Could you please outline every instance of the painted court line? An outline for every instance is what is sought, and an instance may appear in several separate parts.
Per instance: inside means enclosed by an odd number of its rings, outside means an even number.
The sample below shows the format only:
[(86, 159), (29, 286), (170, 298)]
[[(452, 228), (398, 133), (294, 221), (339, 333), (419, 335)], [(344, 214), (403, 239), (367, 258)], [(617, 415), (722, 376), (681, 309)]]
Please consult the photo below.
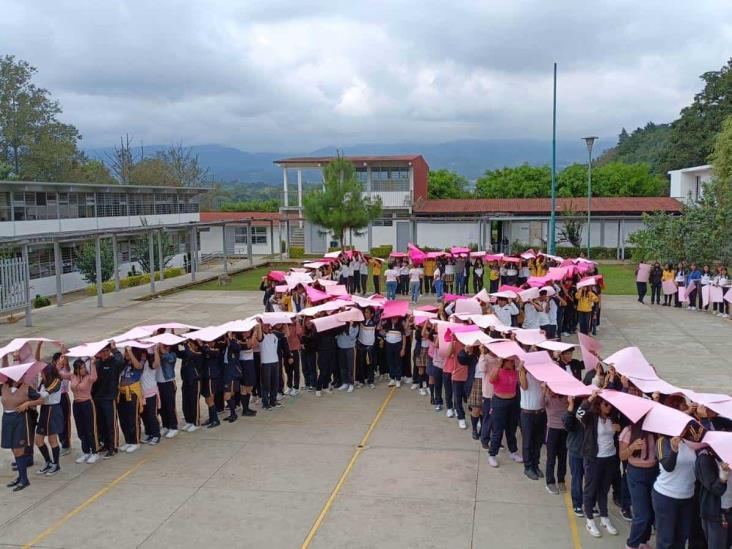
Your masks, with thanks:
[(567, 513), (567, 516), (572, 537), (574, 549), (582, 549), (582, 547), (579, 536), (576, 519), (574, 515), (571, 499), (569, 493), (565, 492), (563, 496), (564, 501)]
[(358, 458), (362, 453), (371, 434), (380, 421), (386, 408), (395, 394), (396, 388), (392, 387), (382, 403), (377, 413), (353, 454), (350, 460), (328, 498), (301, 546), (301, 549), (308, 549), (338, 494), (349, 475)]

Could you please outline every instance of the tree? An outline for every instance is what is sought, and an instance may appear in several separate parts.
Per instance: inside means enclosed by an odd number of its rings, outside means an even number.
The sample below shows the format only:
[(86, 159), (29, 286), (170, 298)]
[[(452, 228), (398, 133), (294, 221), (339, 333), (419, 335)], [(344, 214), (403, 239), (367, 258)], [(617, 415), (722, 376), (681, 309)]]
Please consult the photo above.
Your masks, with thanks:
[(255, 199), (233, 202), (223, 202), (218, 211), (231, 212), (246, 212), (250, 211), (255, 212), (277, 212), (279, 209), (279, 200), (275, 199), (260, 200)]
[(476, 180), (476, 196), (482, 198), (529, 198), (549, 196), (551, 185), (551, 169), (547, 166), (536, 167), (525, 164), (517, 167), (507, 167), (495, 170), (487, 170), (483, 176)]
[(161, 152), (157, 155), (168, 167), (171, 178), (174, 186), (185, 187), (200, 187), (209, 185), (207, 179), (209, 172), (209, 168), (203, 168), (199, 163), (198, 155), (193, 153), (191, 148), (185, 147), (180, 143), (171, 146), (165, 151)]
[(669, 137), (671, 131), (670, 124), (657, 124), (649, 122), (643, 127), (637, 128), (629, 135), (624, 127), (618, 137), (618, 142), (616, 146), (605, 151), (595, 163), (599, 166), (612, 162), (620, 162), (632, 164), (637, 163), (646, 163), (649, 167), (649, 171), (655, 175), (665, 176), (661, 163), (661, 159), (668, 145)]
[(580, 217), (575, 209), (572, 200), (569, 204), (561, 213), (561, 226), (558, 231), (558, 241), (568, 243), (572, 246), (578, 248), (582, 246), (582, 240), (584, 224), (584, 220)]
[(82, 163), (74, 163), (64, 180), (68, 182), (88, 183), (107, 184), (113, 184), (117, 183), (107, 167), (102, 161), (85, 159)]
[(160, 157), (154, 157), (141, 160), (132, 166), (129, 175), (129, 184), (137, 185), (156, 186), (175, 186), (174, 176), (171, 172), (170, 167)]
[(428, 179), (429, 199), (456, 198), (462, 198), (467, 196), (465, 189), (469, 181), (466, 178), (456, 173), (446, 169), (441, 169), (429, 172)]
[(381, 216), (381, 198), (374, 199), (364, 196), (363, 187), (356, 175), (354, 166), (339, 154), (323, 168), (324, 183), (322, 188), (317, 188), (308, 192), (303, 198), (303, 204), (304, 214), (307, 219), (320, 226), (333, 232), (342, 247), (344, 232), (349, 229), (357, 231), (367, 226), (369, 222)]
[[(175, 254), (169, 235), (164, 231), (153, 233), (153, 264), (150, 263), (149, 244), (150, 238), (148, 233), (135, 239), (133, 246), (133, 253), (136, 258), (143, 273), (149, 273), (160, 269), (160, 261), (158, 243), (158, 239), (162, 238), (161, 244), (163, 255), (163, 268), (167, 267)], [(143, 222), (144, 226), (147, 223)]]
[[(94, 240), (84, 242), (82, 246), (77, 250), (76, 255), (75, 264), (86, 281), (91, 284), (97, 283), (96, 258), (96, 245)], [(114, 273), (114, 261), (111, 243), (107, 240), (102, 240), (100, 254), (101, 258), (102, 278), (103, 282), (111, 279)]]
[(52, 99), (49, 91), (38, 87), (31, 81), (38, 70), (22, 60), (16, 60), (14, 56), (6, 55), (0, 59), (0, 161), (9, 164), (16, 178), (46, 181), (61, 181), (75, 161), (80, 160), (77, 142), (81, 137), (74, 126), (60, 122), (57, 117), (63, 112), (58, 102)]
[(139, 155), (135, 152), (130, 140), (129, 135), (126, 134), (124, 138), (120, 137), (120, 146), (115, 146), (113, 152), (107, 154), (107, 158), (109, 166), (116, 179), (122, 184), (131, 184), (131, 174), (134, 167), (143, 157), (144, 151), (141, 146)]

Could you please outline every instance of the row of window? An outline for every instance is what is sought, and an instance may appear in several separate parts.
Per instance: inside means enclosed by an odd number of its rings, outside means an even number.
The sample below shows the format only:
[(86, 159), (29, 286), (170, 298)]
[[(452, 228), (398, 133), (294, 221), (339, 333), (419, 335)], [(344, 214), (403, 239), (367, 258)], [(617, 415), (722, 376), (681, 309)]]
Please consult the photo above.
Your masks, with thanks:
[[(371, 179), (372, 183), (383, 181), (409, 181), (409, 168), (405, 167), (371, 167)], [(368, 180), (368, 167), (356, 167), (356, 176), (362, 183), (366, 184)]]
[(0, 222), (4, 221), (43, 220), (141, 215), (158, 215), (184, 213), (198, 213), (199, 205), (188, 197), (183, 197), (173, 193), (128, 193), (120, 192), (102, 193), (80, 192), (16, 192), (11, 195), (7, 192), (0, 192)]
[[(268, 244), (267, 234), (268, 236), (268, 228), (263, 226), (251, 226), (252, 238), (252, 244)], [(234, 242), (237, 244), (248, 244), (248, 227), (234, 227)]]

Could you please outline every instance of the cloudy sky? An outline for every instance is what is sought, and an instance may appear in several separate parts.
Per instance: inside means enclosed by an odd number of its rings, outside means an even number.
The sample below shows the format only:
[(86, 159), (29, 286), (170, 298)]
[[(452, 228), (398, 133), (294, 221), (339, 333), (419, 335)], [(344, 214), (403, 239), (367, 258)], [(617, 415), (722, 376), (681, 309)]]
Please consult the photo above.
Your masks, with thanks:
[(75, 124), (83, 134), (85, 147), (111, 145), (125, 132), (147, 143), (223, 144), (254, 151), (308, 151), (322, 146), (360, 143), (435, 142), (466, 138), (551, 138), (552, 62), (559, 62), (559, 138), (573, 138), (590, 133), (613, 137), (622, 126), (633, 128), (649, 121), (671, 121), (700, 87), (699, 74), (720, 68), (732, 53), (732, 3), (727, 0), (558, 0), (450, 0), (391, 1), (275, 0), (92, 0), (3, 0), (0, 21), (0, 54), (13, 54), (39, 68), (37, 82), (51, 90), (64, 106), (64, 120)]

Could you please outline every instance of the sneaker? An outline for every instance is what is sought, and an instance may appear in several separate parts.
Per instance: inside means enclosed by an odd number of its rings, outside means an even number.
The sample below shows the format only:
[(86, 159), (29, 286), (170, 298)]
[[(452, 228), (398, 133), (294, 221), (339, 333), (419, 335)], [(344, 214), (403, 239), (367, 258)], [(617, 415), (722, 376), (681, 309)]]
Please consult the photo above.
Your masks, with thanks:
[(473, 440), (478, 440), (480, 436), (478, 432), (473, 431), (471, 434)]
[(423, 396), (427, 394), (427, 393), (426, 389), (422, 388), (419, 389), (419, 394)]
[(337, 389), (340, 391), (344, 391), (348, 389), (348, 384), (343, 384)]
[(730, 318), (730, 315), (726, 313), (725, 313), (720, 316), (723, 318)]
[(70, 447), (65, 447), (67, 448), (62, 448), (60, 452), (60, 456), (65, 456), (70, 454), (72, 450), (72, 448)]
[(408, 384), (413, 382), (413, 381), (412, 377), (406, 377), (408, 378), (403, 378), (403, 381)]
[(618, 531), (617, 530), (611, 522), (609, 517), (601, 517), (600, 520), (602, 526), (606, 529), (609, 534), (614, 535), (618, 535)]
[(573, 511), (576, 517), (583, 517), (584, 515), (584, 513), (582, 507), (575, 507), (574, 506)]
[(149, 443), (151, 446), (159, 444), (160, 440), (160, 437), (153, 437), (150, 441)]
[(416, 383), (412, 383), (410, 387), (410, 389), (415, 390), (419, 388), (419, 385)]
[(176, 429), (170, 429), (165, 436), (167, 439), (171, 439), (175, 437), (180, 432)]
[(399, 388), (401, 387), (401, 381), (396, 381), (396, 387)]
[(60, 472), (61, 468), (59, 464), (52, 464), (50, 468), (45, 474), (47, 476), (53, 476)]
[(624, 520), (628, 522), (632, 522), (633, 518), (633, 516), (631, 510), (627, 509), (621, 509), (621, 516)]
[(463, 419), (459, 419), (458, 421), (458, 425), (460, 429), (465, 429), (467, 428), (466, 421)]
[(601, 534), (596, 524), (594, 519), (586, 519), (586, 528), (590, 535), (596, 538), (600, 538)]
[(497, 468), (499, 467), (499, 465), (495, 456), (489, 455), (487, 460), (490, 467)]
[(126, 450), (126, 453), (133, 453), (138, 450), (140, 446), (137, 444), (130, 444)]
[(208, 423), (207, 426), (208, 429), (213, 428), (220, 426), (220, 422), (221, 421), (217, 420), (216, 421)]
[(318, 397), (322, 397), (322, 392), (320, 390), (316, 390), (315, 392), (315, 396)]
[(349, 385), (347, 391), (349, 393), (353, 393), (354, 389), (354, 385)]
[(52, 467), (52, 464), (48, 462), (42, 467), (42, 468), (37, 471), (37, 474), (41, 475), (45, 475)]
[(166, 435), (169, 430), (168, 428), (162, 428), (160, 432), (161, 436), (161, 437)]
[(435, 406), (435, 410), (436, 412), (440, 412), (442, 410), (442, 406), (443, 405), (439, 404)]
[(375, 389), (375, 385), (372, 383), (371, 383), (368, 385), (369, 389)]
[(143, 439), (141, 440), (142, 444), (150, 444), (151, 441), (153, 437), (150, 434)]
[(388, 387), (393, 387), (397, 384), (396, 383), (394, 380), (390, 380), (388, 384)]
[(122, 444), (119, 448), (119, 451), (125, 452), (130, 445), (131, 444), (124, 443), (126, 444)]
[(558, 495), (561, 493), (560, 492), (556, 484), (547, 484), (546, 487), (547, 492), (553, 495)]
[(92, 453), (86, 461), (87, 464), (93, 464), (97, 462), (100, 458), (100, 454), (96, 453)]
[(527, 477), (532, 480), (539, 480), (538, 476), (533, 469), (525, 469), (524, 474)]
[(75, 463), (80, 464), (86, 463), (87, 461), (91, 456), (91, 454), (81, 454), (75, 461)]
[(511, 454), (510, 452), (510, 457), (514, 462), (519, 463), (523, 463), (523, 458), (517, 453), (519, 452), (512, 452)]
[(107, 452), (103, 455), (103, 459), (108, 459), (113, 458), (116, 452), (114, 450), (110, 449), (106, 451)]
[(281, 403), (282, 402), (276, 401), (275, 402), (272, 406), (272, 408), (281, 407), (285, 406)]
[(257, 415), (257, 412), (254, 410), (250, 409), (246, 409), (242, 411), (242, 416), (248, 417), (252, 417)]
[(290, 392), (290, 396), (296, 396), (301, 392), (297, 389), (293, 388)]
[(191, 424), (190, 424), (187, 422), (185, 422), (179, 429), (183, 431), (187, 431)]
[(200, 428), (198, 426), (193, 424), (189, 424), (187, 428), (185, 430), (190, 433), (194, 432)]
[(31, 485), (28, 481), (24, 483), (18, 482), (14, 487), (12, 491), (17, 492), (22, 490)]
[(534, 467), (533, 469), (536, 474), (539, 478), (544, 478), (545, 475), (544, 474), (539, 467)]
[(450, 418), (454, 417), (455, 413), (453, 409), (447, 409), (446, 413), (446, 417)]
[(278, 393), (276, 399), (276, 401), (281, 401), (284, 397), (284, 395)]

